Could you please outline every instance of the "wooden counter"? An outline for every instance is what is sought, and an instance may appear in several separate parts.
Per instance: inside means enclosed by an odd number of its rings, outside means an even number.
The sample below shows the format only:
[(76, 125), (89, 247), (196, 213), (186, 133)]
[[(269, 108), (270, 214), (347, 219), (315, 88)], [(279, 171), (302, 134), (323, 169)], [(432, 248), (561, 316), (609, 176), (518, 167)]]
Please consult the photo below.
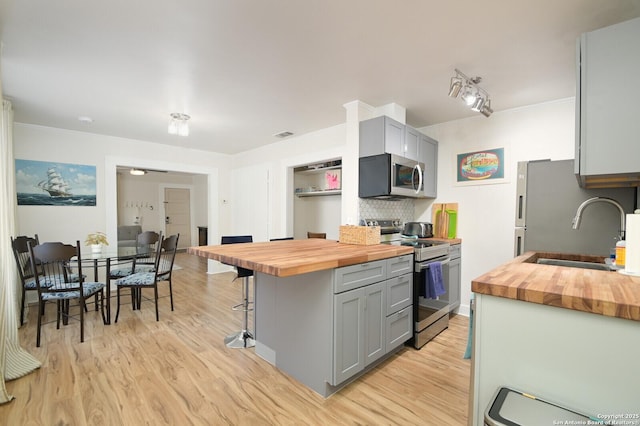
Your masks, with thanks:
[[(538, 264), (534, 262), (539, 258), (557, 258), (570, 259), (567, 255), (552, 253), (528, 252), (472, 280), (472, 292), (489, 295), (598, 314), (607, 316), (640, 321), (640, 277), (634, 277), (614, 272)], [(602, 258), (575, 255), (569, 260), (601, 261)]]
[(283, 277), (330, 269), (394, 257), (413, 253), (413, 248), (408, 247), (379, 244), (366, 246), (358, 245), (342, 244), (332, 240), (318, 239), (305, 239), (301, 240), (292, 240), (193, 247), (187, 249), (188, 253), (271, 275)]

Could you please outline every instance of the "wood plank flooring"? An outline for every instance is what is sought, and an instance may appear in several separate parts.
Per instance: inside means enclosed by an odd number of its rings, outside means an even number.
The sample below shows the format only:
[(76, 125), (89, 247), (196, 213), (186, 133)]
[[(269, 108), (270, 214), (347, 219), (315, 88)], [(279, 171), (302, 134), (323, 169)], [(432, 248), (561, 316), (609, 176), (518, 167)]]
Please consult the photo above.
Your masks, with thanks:
[[(0, 424), (13, 425), (353, 425), (466, 425), (470, 363), (462, 358), (466, 345), (468, 317), (453, 316), (449, 328), (420, 350), (406, 347), (385, 362), (329, 398), (323, 398), (257, 356), (252, 349), (227, 349), (222, 342), (225, 335), (240, 329), (242, 314), (229, 309), (241, 299), (241, 281), (231, 282), (233, 274), (206, 275), (206, 260), (186, 253), (178, 253), (175, 263), (182, 268), (174, 271), (174, 293), (175, 311), (170, 311), (168, 298), (160, 299), (160, 321), (156, 323), (152, 301), (143, 302), (141, 311), (132, 311), (127, 296), (123, 302), (118, 323), (104, 327), (98, 314), (91, 309), (85, 318), (85, 343), (79, 341), (79, 323), (73, 322), (57, 331), (54, 323), (43, 325), (41, 348), (35, 348), (36, 308), (31, 306), (28, 324), (20, 329), (21, 345), (42, 362), (43, 367), (27, 376), (7, 383), (8, 391), (17, 399), (0, 406)], [(52, 319), (55, 308), (47, 305), (47, 318)], [(169, 293), (164, 285), (160, 295)]]

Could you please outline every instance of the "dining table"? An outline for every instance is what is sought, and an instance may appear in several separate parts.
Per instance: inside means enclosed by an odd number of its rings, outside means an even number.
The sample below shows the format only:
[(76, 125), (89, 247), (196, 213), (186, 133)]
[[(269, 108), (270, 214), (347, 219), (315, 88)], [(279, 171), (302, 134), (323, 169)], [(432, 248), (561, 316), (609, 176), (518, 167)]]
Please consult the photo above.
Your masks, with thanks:
[(105, 324), (111, 324), (111, 293), (110, 276), (111, 266), (117, 264), (133, 262), (134, 259), (141, 257), (147, 257), (153, 252), (142, 250), (139, 248), (129, 246), (113, 248), (103, 246), (100, 251), (95, 251), (89, 246), (81, 250), (80, 257), (82, 265), (90, 264), (93, 269), (95, 282), (100, 282), (99, 277), (99, 270), (103, 267), (105, 271), (106, 293), (106, 301), (104, 321)]

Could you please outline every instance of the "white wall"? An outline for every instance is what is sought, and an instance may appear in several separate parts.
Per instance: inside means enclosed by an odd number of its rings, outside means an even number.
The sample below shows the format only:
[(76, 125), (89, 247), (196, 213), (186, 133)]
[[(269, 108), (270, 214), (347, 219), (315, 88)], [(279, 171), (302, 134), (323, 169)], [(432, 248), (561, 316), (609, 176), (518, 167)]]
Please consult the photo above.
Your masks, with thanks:
[[(217, 205), (217, 201), (228, 194), (229, 156), (207, 152), (175, 147), (147, 142), (18, 123), (14, 125), (14, 158), (34, 160), (96, 165), (97, 206), (91, 207), (17, 206), (18, 234), (32, 235), (38, 233), (41, 241), (54, 240), (69, 242), (78, 239), (82, 241), (89, 232), (106, 231), (110, 242), (116, 242), (117, 210), (116, 165), (135, 166), (202, 174), (207, 176), (208, 188), (207, 198), (213, 201), (210, 205)], [(229, 226), (227, 221), (219, 216), (218, 208), (211, 208), (206, 219), (210, 228), (225, 229)]]
[[(279, 142), (269, 144), (257, 149), (241, 153), (234, 156), (234, 168), (267, 168), (269, 177), (268, 238), (278, 238), (294, 235), (293, 220), (286, 220), (293, 217), (294, 189), (293, 168), (297, 166), (339, 158), (343, 158), (346, 137), (344, 124), (338, 125), (303, 135), (288, 138)], [(345, 185), (356, 185), (357, 194), (357, 182), (346, 182), (342, 181), (343, 193)], [(240, 190), (240, 194), (231, 194), (235, 196), (242, 195)]]
[[(439, 141), (438, 166), (438, 197), (435, 201), (439, 203), (455, 202), (459, 203), (458, 224), (458, 237), (462, 239), (462, 300), (460, 312), (468, 315), (471, 280), (513, 257), (513, 244), (515, 220), (516, 166), (518, 161), (542, 159), (560, 160), (574, 158), (574, 98), (494, 113), (489, 119), (479, 114), (475, 117), (441, 124), (420, 129), (424, 133)], [(507, 183), (488, 185), (456, 186), (456, 154), (500, 147), (505, 147), (506, 175)], [(415, 214), (420, 215), (419, 220), (431, 221), (431, 201), (417, 200)]]

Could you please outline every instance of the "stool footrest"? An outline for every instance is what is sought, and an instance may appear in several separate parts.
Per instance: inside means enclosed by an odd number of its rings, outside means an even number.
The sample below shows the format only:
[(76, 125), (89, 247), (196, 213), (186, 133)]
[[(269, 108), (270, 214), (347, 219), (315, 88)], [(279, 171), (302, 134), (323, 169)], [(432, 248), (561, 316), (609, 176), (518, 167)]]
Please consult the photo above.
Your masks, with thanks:
[(224, 342), (227, 347), (232, 348), (249, 348), (255, 346), (255, 340), (252, 334), (246, 330), (243, 330), (239, 332), (225, 337)]
[(251, 307), (249, 307), (249, 305), (253, 305), (253, 302), (250, 302), (246, 303), (242, 303), (232, 306), (231, 310), (232, 309), (234, 311), (245, 311), (249, 312), (255, 310)]

